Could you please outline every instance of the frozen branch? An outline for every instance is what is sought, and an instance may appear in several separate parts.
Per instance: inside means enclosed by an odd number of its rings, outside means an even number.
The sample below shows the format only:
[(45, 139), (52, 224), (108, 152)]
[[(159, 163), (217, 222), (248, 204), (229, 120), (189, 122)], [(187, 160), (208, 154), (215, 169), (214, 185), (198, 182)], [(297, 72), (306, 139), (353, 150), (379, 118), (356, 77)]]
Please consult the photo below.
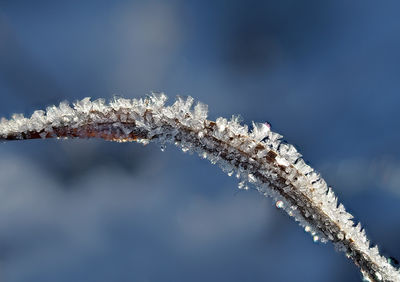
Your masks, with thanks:
[(277, 207), (282, 208), (312, 235), (315, 241), (332, 242), (338, 250), (343, 251), (360, 269), (365, 279), (372, 281), (400, 281), (400, 272), (390, 264), (386, 258), (380, 255), (377, 246), (372, 247), (359, 223), (355, 225), (352, 215), (347, 212), (342, 204), (338, 204), (337, 198), (318, 173), (305, 163), (294, 147), (281, 141), (282, 136), (271, 131), (267, 123), (255, 124), (249, 133), (248, 127), (240, 124), (236, 116), (231, 119), (219, 118), (214, 122), (207, 119), (207, 106), (198, 102), (192, 110), (193, 98), (184, 100), (180, 98), (171, 106), (165, 106), (166, 96), (162, 94), (151, 96), (145, 99), (133, 100), (117, 98), (108, 104), (101, 99), (92, 102), (88, 97), (70, 107), (65, 101), (57, 107), (53, 106), (44, 111), (35, 111), (30, 118), (25, 118), (21, 115), (14, 115), (10, 120), (2, 119), (0, 123), (0, 141), (45, 138), (100, 138), (117, 142), (136, 141), (146, 144), (151, 141), (158, 141), (163, 147), (167, 143), (172, 143), (182, 148), (184, 152), (193, 151), (217, 164), (229, 175), (235, 174), (240, 180), (238, 188), (247, 189), (249, 184), (254, 185), (259, 192), (276, 200)]

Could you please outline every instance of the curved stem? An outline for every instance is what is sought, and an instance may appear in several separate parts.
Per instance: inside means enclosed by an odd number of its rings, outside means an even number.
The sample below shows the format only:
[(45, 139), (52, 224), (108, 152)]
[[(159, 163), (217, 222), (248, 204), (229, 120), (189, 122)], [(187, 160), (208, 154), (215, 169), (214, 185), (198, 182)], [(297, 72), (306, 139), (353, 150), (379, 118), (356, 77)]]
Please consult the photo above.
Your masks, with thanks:
[(166, 95), (161, 95), (139, 100), (116, 99), (107, 106), (102, 100), (91, 102), (87, 99), (77, 102), (72, 109), (64, 103), (57, 107), (48, 108), (46, 113), (37, 111), (28, 119), (18, 115), (11, 120), (3, 120), (0, 124), (0, 140), (22, 140), (42, 138), (100, 138), (117, 142), (138, 141), (146, 144), (150, 141), (157, 141), (161, 143), (173, 143), (181, 147), (183, 151), (191, 150), (214, 163), (218, 163), (230, 176), (234, 171), (241, 180), (240, 187), (247, 187), (247, 183), (254, 185), (258, 191), (279, 201), (279, 206), (283, 208), (309, 232), (314, 236), (314, 240), (330, 241), (359, 267), (365, 278), (371, 281), (400, 281), (400, 272), (381, 256), (376, 246), (371, 248), (364, 231), (359, 224), (355, 225), (351, 216), (337, 200), (332, 190), (318, 174), (302, 160), (294, 147), (280, 141), (281, 136), (271, 131), (268, 124), (253, 124), (253, 130), (249, 133), (247, 127), (240, 125), (234, 116), (231, 121), (219, 117), (215, 122), (206, 119), (207, 106), (198, 103), (191, 111), (193, 100), (190, 96), (187, 100), (178, 99), (172, 106), (165, 106)]

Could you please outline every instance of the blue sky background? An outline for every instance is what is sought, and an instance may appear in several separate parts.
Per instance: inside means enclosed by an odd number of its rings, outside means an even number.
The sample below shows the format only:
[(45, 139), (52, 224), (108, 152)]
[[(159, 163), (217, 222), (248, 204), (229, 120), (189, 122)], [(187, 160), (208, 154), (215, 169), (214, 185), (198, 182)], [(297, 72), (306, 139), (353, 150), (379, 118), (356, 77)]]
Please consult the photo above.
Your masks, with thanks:
[[(175, 95), (190, 95), (209, 105), (211, 118), (240, 114), (245, 122), (266, 121), (289, 142), (296, 145), (311, 165), (321, 172), (350, 212), (365, 226), (368, 235), (386, 256), (400, 257), (400, 135), (399, 131), (400, 115), (400, 21), (398, 15), (400, 2), (394, 1), (237, 1), (3, 1), (0, 5), (0, 115), (8, 117), (15, 112), (30, 114), (35, 110), (66, 100), (73, 101), (87, 96), (110, 98), (116, 95), (129, 98), (140, 97), (152, 91), (163, 91), (173, 100)], [(236, 181), (205, 161), (171, 147), (162, 153), (157, 145), (117, 144), (96, 140), (41, 140), (37, 141), (3, 143), (0, 147), (0, 277), (1, 281), (262, 281), (360, 281), (358, 269), (331, 245), (316, 244), (293, 220), (275, 208), (273, 201), (251, 191), (238, 191)]]

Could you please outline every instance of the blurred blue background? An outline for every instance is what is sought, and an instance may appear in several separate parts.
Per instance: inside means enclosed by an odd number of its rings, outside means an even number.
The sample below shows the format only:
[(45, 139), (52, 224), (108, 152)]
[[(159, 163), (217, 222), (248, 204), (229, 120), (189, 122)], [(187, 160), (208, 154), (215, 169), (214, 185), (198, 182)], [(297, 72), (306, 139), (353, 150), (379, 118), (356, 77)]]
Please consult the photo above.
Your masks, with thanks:
[[(400, 36), (399, 1), (297, 1), (293, 0), (273, 1), (2, 1), (0, 7), (0, 116), (9, 117), (14, 111), (27, 114), (63, 100), (73, 101), (87, 96), (110, 98), (115, 95), (129, 98), (140, 97), (152, 91), (164, 91), (172, 100), (175, 95), (190, 95), (209, 105), (211, 119), (240, 113), (245, 122), (266, 121), (290, 143), (296, 144), (309, 163), (321, 172), (350, 212), (364, 225), (370, 238), (387, 256), (400, 257), (400, 154), (399, 145)], [(310, 281), (361, 281), (358, 269), (331, 245), (316, 244), (295, 222), (275, 207), (273, 201), (251, 191), (238, 191), (236, 181), (205, 161), (170, 147), (162, 154), (158, 145), (118, 144), (96, 140), (35, 141), (2, 143), (0, 149), (0, 281)]]

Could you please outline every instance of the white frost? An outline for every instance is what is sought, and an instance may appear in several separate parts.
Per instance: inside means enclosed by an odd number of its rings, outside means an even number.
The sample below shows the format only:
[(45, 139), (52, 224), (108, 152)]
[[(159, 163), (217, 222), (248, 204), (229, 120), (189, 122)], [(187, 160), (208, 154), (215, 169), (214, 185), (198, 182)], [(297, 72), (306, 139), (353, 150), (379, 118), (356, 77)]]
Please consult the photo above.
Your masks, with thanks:
[[(98, 137), (116, 141), (139, 141), (145, 144), (152, 140), (160, 142), (163, 149), (168, 142), (181, 147), (184, 152), (189, 151), (198, 153), (201, 157), (209, 159), (213, 163), (218, 163), (229, 176), (235, 171), (240, 180), (239, 189), (248, 189), (248, 184), (253, 184), (262, 194), (274, 197), (276, 202), (302, 225), (306, 231), (311, 233), (315, 241), (331, 240), (340, 248), (342, 240), (351, 240), (360, 252), (380, 267), (374, 277), (390, 281), (400, 281), (400, 273), (380, 255), (377, 247), (371, 248), (361, 224), (355, 225), (352, 218), (341, 203), (338, 207), (337, 198), (318, 173), (305, 163), (293, 145), (281, 142), (282, 135), (271, 131), (269, 123), (254, 123), (250, 133), (246, 125), (242, 125), (238, 116), (234, 116), (229, 120), (220, 117), (214, 123), (207, 120), (207, 105), (198, 102), (193, 109), (194, 99), (190, 97), (186, 99), (179, 98), (170, 106), (164, 106), (167, 98), (163, 93), (143, 99), (129, 99), (115, 98), (107, 105), (103, 99), (92, 101), (88, 98), (75, 102), (71, 108), (67, 102), (62, 102), (58, 107), (52, 106), (43, 111), (35, 111), (29, 119), (19, 115), (13, 115), (10, 120), (2, 119), (0, 123), (0, 139), (28, 139), (35, 133), (42, 138), (55, 137), (63, 131), (63, 137)], [(320, 227), (328, 223), (322, 221), (318, 214), (313, 215), (308, 212), (301, 214), (291, 198), (285, 198), (284, 193), (302, 196), (329, 218), (329, 222), (337, 224), (340, 230), (335, 236), (321, 231)], [(296, 199), (296, 205), (305, 204)], [(136, 134), (146, 135), (138, 139)], [(284, 184), (278, 179), (285, 179)], [(275, 186), (281, 189), (271, 189)]]

